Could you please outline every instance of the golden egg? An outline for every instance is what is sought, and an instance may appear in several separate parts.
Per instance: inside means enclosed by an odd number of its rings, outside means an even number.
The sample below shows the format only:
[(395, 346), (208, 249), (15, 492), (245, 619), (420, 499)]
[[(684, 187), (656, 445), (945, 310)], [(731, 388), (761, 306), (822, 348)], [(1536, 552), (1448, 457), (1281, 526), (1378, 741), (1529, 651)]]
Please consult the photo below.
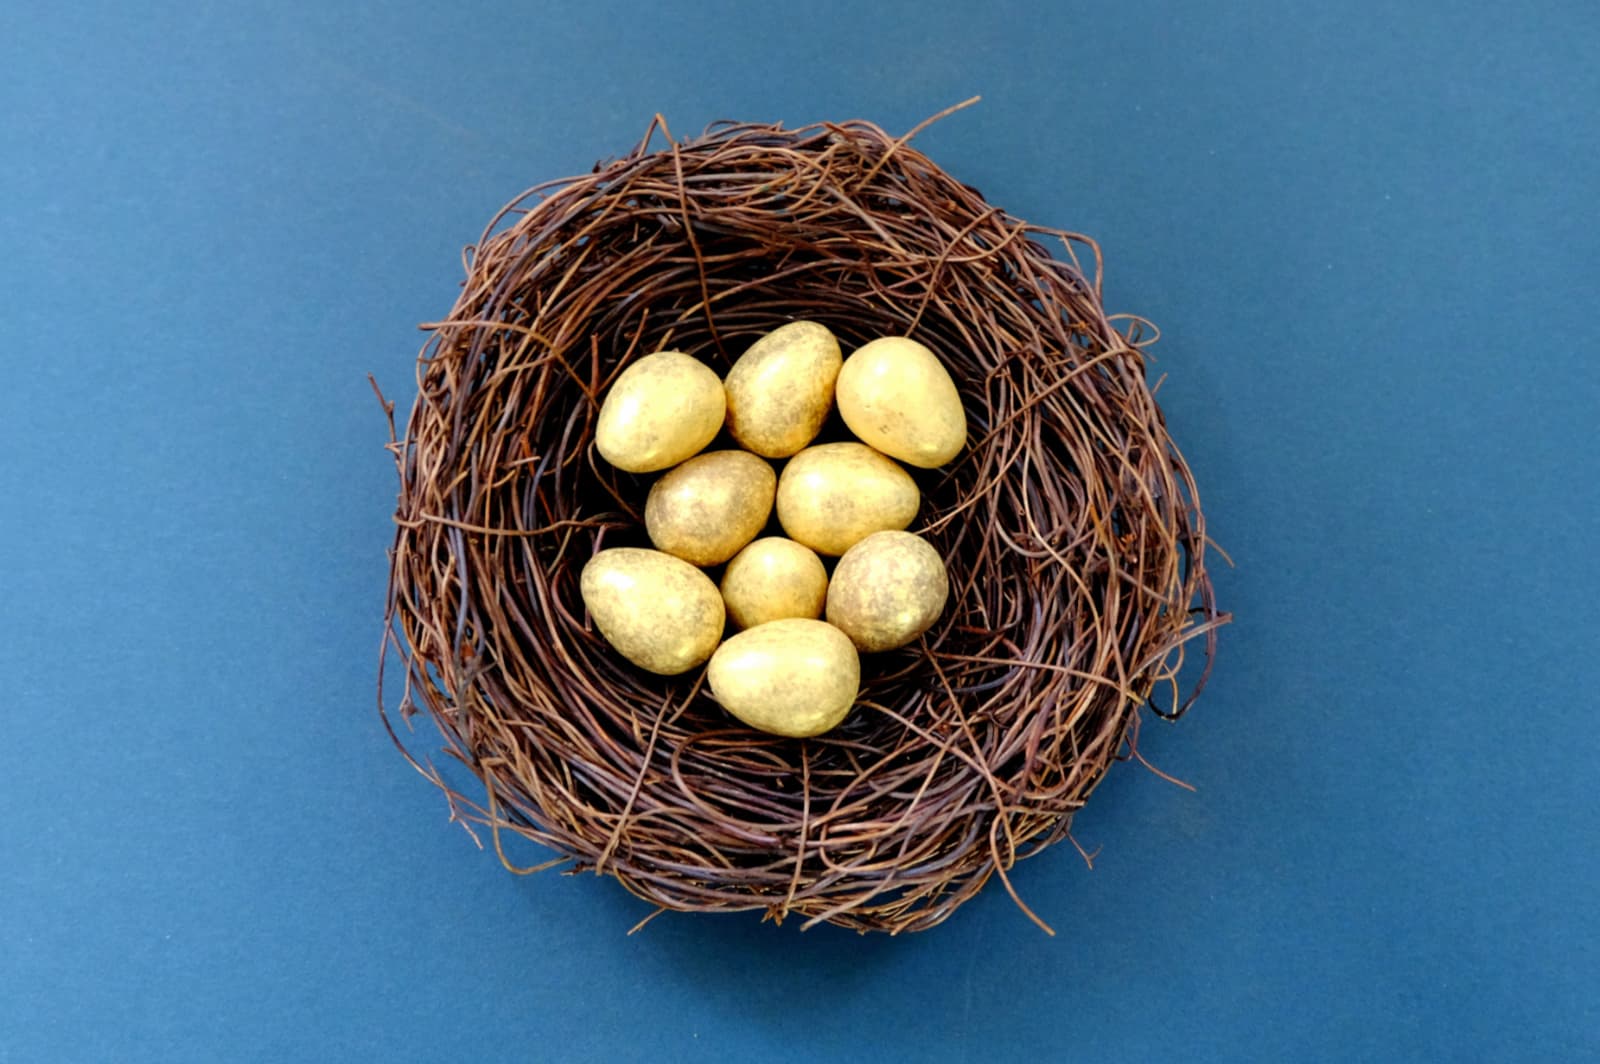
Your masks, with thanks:
[(751, 628), (770, 621), (795, 618), (812, 619), (819, 617), (824, 607), (828, 580), (825, 567), (815, 552), (796, 542), (780, 537), (765, 537), (753, 541), (729, 561), (721, 583), (721, 590), (730, 619), (740, 628)]
[(769, 462), (745, 451), (723, 450), (697, 455), (658, 478), (647, 496), (644, 525), (654, 547), (700, 567), (724, 563), (759, 534), (772, 512), (777, 477)]
[(634, 548), (611, 548), (596, 553), (584, 567), (579, 581), (582, 598), (601, 635), (625, 658), (648, 671), (671, 676), (705, 663), (716, 648), (726, 621), (721, 593), (707, 575), (685, 561), (657, 551)]
[(779, 479), (775, 501), (779, 520), (788, 537), (823, 554), (839, 555), (872, 532), (906, 528), (915, 517), (920, 504), (920, 493), (912, 476), (890, 459), (862, 443), (846, 442), (810, 446), (789, 460)]
[(784, 325), (760, 338), (736, 361), (724, 380), (727, 397), (727, 424), (732, 436), (746, 449), (767, 457), (785, 457), (795, 454), (814, 439), (833, 405), (835, 381), (843, 361), (838, 341), (827, 327), (812, 321), (796, 321)]
[(601, 405), (595, 430), (595, 445), (603, 458), (618, 469), (634, 473), (652, 472), (674, 466), (700, 452), (717, 435), (725, 418), (726, 400), (722, 383), (713, 370), (693, 357), (676, 351), (665, 351), (639, 358), (617, 377)]
[(884, 531), (866, 537), (841, 556), (829, 585), (826, 606), (826, 619), (845, 633), (859, 650), (870, 652), (890, 650), (911, 643), (935, 622), (946, 604), (948, 581), (944, 564), (937, 551), (918, 535), (900, 531)]
[(853, 353), (844, 363), (836, 380), (836, 396), (841, 416), (853, 435), (881, 452), (920, 468), (934, 468), (952, 460), (966, 443), (966, 416), (955, 384), (937, 356), (925, 346), (904, 336), (873, 340)]
[(707, 683), (715, 698), (730, 714), (755, 729), (782, 736), (805, 737), (822, 734), (845, 719), (859, 691), (860, 665), (856, 650), (847, 636), (827, 623), (812, 619), (784, 619), (761, 624), (731, 637), (717, 649), (708, 666)]

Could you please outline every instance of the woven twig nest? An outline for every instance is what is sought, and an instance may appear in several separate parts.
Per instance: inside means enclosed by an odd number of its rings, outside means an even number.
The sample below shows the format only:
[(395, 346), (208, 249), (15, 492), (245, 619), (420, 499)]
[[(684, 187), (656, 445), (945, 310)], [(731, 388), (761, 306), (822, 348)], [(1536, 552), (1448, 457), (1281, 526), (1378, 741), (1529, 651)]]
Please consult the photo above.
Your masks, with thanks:
[[(502, 211), (467, 257), (464, 290), (447, 319), (434, 325), (419, 367), (419, 394), (395, 451), (401, 480), (389, 597), (389, 641), (405, 667), (400, 713), (432, 718), (446, 749), (482, 782), (482, 794), (462, 795), (426, 757), (413, 761), (449, 795), (454, 815), (500, 836), (509, 831), (554, 850), (569, 867), (608, 874), (662, 910), (750, 910), (890, 933), (931, 927), (1015, 863), (1068, 834), (1071, 819), (1113, 761), (1129, 755), (1141, 706), (1174, 718), (1194, 699), (1177, 685), (1185, 642), (1203, 636), (1207, 671), (1221, 615), (1203, 564), (1206, 541), (1195, 485), (1145, 381), (1146, 326), (1102, 310), (1098, 248), (1087, 238), (1027, 224), (992, 206), (906, 143), (863, 121), (809, 126), (718, 124), (698, 138), (674, 143), (658, 119), (635, 149), (589, 174), (536, 187)], [(600, 397), (629, 360), (668, 347), (694, 354), (721, 373), (760, 334), (797, 317), (825, 323), (849, 350), (875, 336), (910, 335), (939, 354), (963, 393), (970, 445), (944, 470), (916, 472), (926, 501), (914, 526), (947, 560), (951, 604), (927, 635), (900, 651), (864, 657), (862, 696), (843, 726), (819, 739), (783, 739), (746, 729), (711, 700), (698, 671), (669, 679), (636, 670), (611, 649), (584, 616), (578, 573), (601, 546), (645, 545), (640, 514), (650, 479), (617, 472), (596, 456), (592, 441)]]

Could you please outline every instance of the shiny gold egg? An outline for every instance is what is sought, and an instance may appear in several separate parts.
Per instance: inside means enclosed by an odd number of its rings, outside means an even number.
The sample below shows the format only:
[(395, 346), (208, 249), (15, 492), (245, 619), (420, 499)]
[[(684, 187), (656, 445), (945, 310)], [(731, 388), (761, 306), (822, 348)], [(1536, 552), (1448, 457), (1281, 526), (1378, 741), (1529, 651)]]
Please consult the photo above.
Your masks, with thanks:
[(736, 361), (724, 380), (727, 397), (727, 424), (732, 436), (746, 449), (769, 458), (793, 456), (815, 438), (833, 405), (835, 380), (843, 361), (839, 343), (827, 327), (812, 321), (795, 321), (784, 325), (761, 337)]
[(729, 617), (739, 628), (751, 628), (770, 621), (795, 618), (814, 619), (820, 616), (824, 606), (828, 581), (825, 567), (815, 552), (799, 543), (780, 537), (766, 537), (752, 541), (729, 561), (720, 586)]
[(595, 444), (601, 456), (617, 469), (634, 473), (652, 472), (675, 466), (703, 450), (720, 431), (726, 412), (726, 396), (721, 382), (714, 371), (693, 357), (676, 351), (664, 351), (638, 359), (617, 376), (601, 405), (595, 430)]
[(777, 517), (790, 538), (821, 553), (839, 555), (866, 536), (876, 531), (906, 528), (915, 517), (920, 504), (920, 493), (911, 475), (893, 461), (862, 443), (845, 442), (818, 445), (805, 449), (788, 461), (779, 479), (776, 496)]
[(744, 451), (722, 450), (700, 454), (662, 475), (651, 488), (646, 500), (645, 523), (648, 536), (656, 548), (700, 567), (721, 564), (743, 548), (765, 527), (773, 507), (777, 476), (768, 461)]
[(826, 606), (826, 619), (845, 633), (859, 650), (870, 652), (890, 650), (912, 642), (936, 622), (945, 605), (948, 593), (948, 579), (943, 561), (936, 550), (919, 536), (903, 531), (886, 531), (867, 536), (840, 557), (829, 585)]
[(842, 632), (825, 622), (812, 619), (784, 619), (761, 624), (729, 638), (714, 652), (707, 670), (707, 684), (718, 702), (733, 716), (753, 728), (773, 734), (792, 737), (816, 736), (833, 728), (846, 717), (859, 691), (860, 665), (856, 649)]
[(842, 419), (854, 435), (879, 451), (919, 468), (935, 468), (955, 458), (966, 442), (966, 417), (956, 385), (936, 355), (924, 345), (905, 337), (888, 337), (869, 342), (854, 352), (843, 364), (836, 381), (836, 397)]
[(610, 548), (593, 555), (580, 575), (580, 593), (594, 623), (608, 643), (631, 662), (651, 672), (667, 675), (682, 673), (705, 662), (716, 648), (725, 626), (725, 609), (719, 590), (707, 575), (685, 561), (657, 551), (634, 548)]

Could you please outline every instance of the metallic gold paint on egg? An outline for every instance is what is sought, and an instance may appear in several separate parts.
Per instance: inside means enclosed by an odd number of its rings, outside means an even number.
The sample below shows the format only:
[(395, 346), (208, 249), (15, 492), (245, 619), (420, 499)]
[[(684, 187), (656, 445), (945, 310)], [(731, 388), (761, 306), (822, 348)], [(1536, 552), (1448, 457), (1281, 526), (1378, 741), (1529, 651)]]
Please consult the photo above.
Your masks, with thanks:
[(948, 597), (948, 579), (943, 560), (932, 546), (915, 534), (888, 530), (864, 538), (840, 558), (829, 585), (826, 608), (826, 619), (845, 633), (861, 652), (890, 651), (914, 641), (940, 617)]
[(665, 351), (640, 358), (618, 375), (603, 401), (595, 429), (595, 445), (601, 456), (617, 469), (633, 473), (655, 472), (678, 464), (703, 450), (719, 432), (726, 413), (726, 397), (721, 381), (713, 370), (693, 357), (679, 352)]
[(905, 337), (888, 337), (869, 342), (853, 353), (840, 370), (836, 383), (836, 396), (841, 416), (852, 433), (865, 443), (894, 458), (921, 468), (935, 468), (952, 460), (965, 445), (967, 430), (965, 414), (956, 385), (936, 355), (924, 345)]
[(722, 564), (747, 545), (765, 527), (773, 507), (777, 476), (768, 461), (747, 452), (730, 449), (699, 454), (664, 474), (650, 489), (645, 507), (645, 526), (654, 547), (698, 566)]
[(769, 458), (787, 457), (800, 451), (815, 438), (833, 405), (835, 381), (843, 361), (838, 341), (827, 327), (812, 321), (796, 321), (784, 325), (760, 338), (736, 361), (725, 379), (728, 430), (737, 442), (750, 451)]
[(676, 675), (704, 663), (716, 648), (725, 626), (725, 609), (718, 588), (703, 572), (686, 562), (657, 551), (634, 548), (611, 548), (596, 553), (585, 566), (580, 577), (580, 593), (593, 621), (606, 641), (633, 664), (657, 674)]
[(719, 703), (733, 716), (755, 729), (782, 736), (807, 737), (822, 734), (844, 721), (859, 691), (860, 665), (856, 649), (842, 632), (823, 621), (808, 619), (784, 619), (759, 625), (727, 639), (711, 658), (706, 682)]
[(730, 619), (740, 628), (749, 628), (775, 620), (797, 618), (812, 619), (819, 618), (824, 608), (828, 579), (825, 566), (814, 551), (789, 539), (773, 536), (755, 540), (742, 550), (728, 563), (720, 587)]
[(806, 448), (788, 461), (779, 479), (776, 500), (778, 518), (788, 537), (825, 555), (839, 555), (874, 531), (904, 529), (915, 517), (920, 505), (920, 492), (910, 474), (893, 461), (863, 444), (843, 441)]

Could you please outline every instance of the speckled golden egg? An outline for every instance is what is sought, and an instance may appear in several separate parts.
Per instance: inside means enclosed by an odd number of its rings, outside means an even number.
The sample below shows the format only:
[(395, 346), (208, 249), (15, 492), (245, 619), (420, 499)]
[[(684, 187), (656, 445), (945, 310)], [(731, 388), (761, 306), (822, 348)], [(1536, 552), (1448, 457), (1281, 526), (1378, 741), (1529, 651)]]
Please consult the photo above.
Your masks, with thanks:
[(600, 634), (625, 658), (648, 671), (672, 676), (704, 663), (716, 648), (725, 626), (724, 604), (716, 586), (706, 574), (685, 561), (657, 551), (635, 548), (611, 548), (596, 553), (585, 566), (580, 576), (580, 593)]
[(659, 477), (647, 496), (644, 521), (650, 541), (659, 549), (698, 566), (716, 565), (728, 560), (762, 531), (772, 511), (777, 477), (768, 461), (744, 451), (724, 450), (700, 454)]
[(830, 330), (816, 322), (795, 320), (761, 337), (737, 360), (725, 378), (728, 429), (740, 445), (757, 454), (771, 458), (793, 456), (815, 438), (833, 405), (835, 380), (843, 362), (839, 343)]
[(866, 537), (840, 557), (829, 585), (826, 607), (826, 619), (845, 633), (859, 650), (870, 652), (891, 650), (912, 642), (936, 622), (945, 605), (948, 593), (948, 581), (945, 566), (937, 551), (919, 536), (903, 531), (884, 531)]
[(707, 683), (715, 698), (729, 713), (751, 727), (780, 736), (805, 737), (818, 735), (838, 725), (848, 714), (860, 688), (860, 664), (856, 649), (842, 631), (822, 621), (810, 619), (783, 619), (759, 625), (729, 638), (712, 656), (707, 672)]
[(779, 520), (788, 537), (823, 554), (839, 555), (872, 532), (905, 528), (915, 517), (920, 504), (920, 493), (911, 475), (890, 459), (861, 443), (845, 442), (810, 446), (789, 460), (779, 479), (775, 501)]
[(722, 428), (726, 410), (726, 397), (721, 381), (709, 367), (687, 354), (665, 351), (639, 358), (617, 377), (602, 403), (595, 430), (595, 444), (601, 456), (614, 467), (632, 473), (655, 472), (681, 463), (706, 447)]
[(795, 618), (814, 619), (820, 616), (824, 607), (828, 579), (824, 564), (814, 551), (794, 541), (781, 537), (765, 537), (753, 541), (729, 561), (720, 586), (729, 617), (739, 628), (751, 628), (770, 621)]
[(966, 441), (966, 418), (956, 385), (936, 355), (924, 345), (905, 337), (888, 337), (869, 342), (853, 353), (843, 364), (836, 381), (836, 396), (842, 420), (859, 439), (883, 453), (917, 467), (934, 469), (956, 457)]

